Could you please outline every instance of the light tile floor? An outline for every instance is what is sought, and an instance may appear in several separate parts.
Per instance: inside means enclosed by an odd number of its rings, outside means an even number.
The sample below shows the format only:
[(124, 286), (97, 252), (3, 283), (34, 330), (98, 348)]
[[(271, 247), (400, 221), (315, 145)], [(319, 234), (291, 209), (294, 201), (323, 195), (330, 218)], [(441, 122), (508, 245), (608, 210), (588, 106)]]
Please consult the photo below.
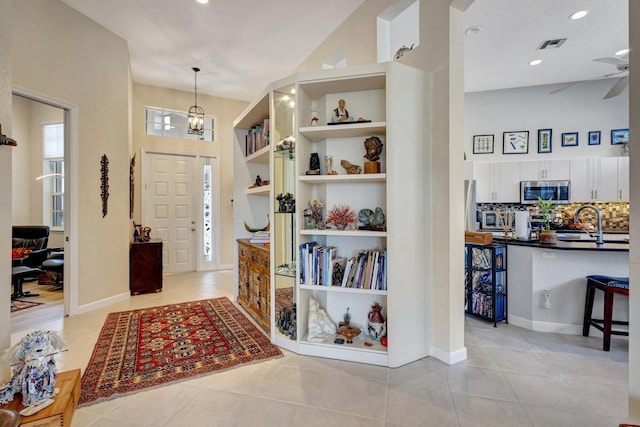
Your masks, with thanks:
[[(497, 326), (471, 318), (465, 318), (465, 342), (469, 359), (451, 367), (431, 357), (394, 369), (328, 359), (301, 356), (285, 351), (284, 357), (143, 392), (76, 410), (72, 427), (197, 426), (458, 426), (463, 427), (478, 426), (595, 427), (616, 426), (627, 417), (628, 347), (626, 338), (614, 337), (610, 353), (601, 351), (601, 336), (583, 337), (534, 332), (502, 323)], [(163, 293), (136, 296), (106, 308), (44, 324), (40, 328), (60, 331), (67, 341), (69, 350), (57, 357), (59, 370), (85, 369), (107, 313), (193, 300), (233, 295), (232, 272), (225, 271), (181, 274), (165, 276)], [(14, 342), (29, 330), (11, 335)]]

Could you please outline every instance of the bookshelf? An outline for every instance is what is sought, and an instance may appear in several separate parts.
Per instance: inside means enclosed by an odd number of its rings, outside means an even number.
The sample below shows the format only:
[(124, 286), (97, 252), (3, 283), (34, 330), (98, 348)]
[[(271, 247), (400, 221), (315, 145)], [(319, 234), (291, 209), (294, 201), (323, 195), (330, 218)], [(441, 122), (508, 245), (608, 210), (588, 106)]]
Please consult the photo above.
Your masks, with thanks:
[[(300, 354), (394, 367), (431, 355), (432, 303), (431, 262), (433, 249), (428, 236), (431, 230), (430, 197), (430, 142), (427, 104), (430, 97), (431, 77), (419, 70), (394, 62), (354, 67), (301, 73), (271, 84), (268, 93), (253, 103), (234, 123), (237, 141), (234, 180), (238, 182), (238, 191), (234, 191), (234, 226), (238, 238), (247, 237), (242, 221), (264, 222), (264, 216), (268, 211), (272, 226), (270, 250), (271, 315), (270, 336), (274, 344)], [(300, 246), (311, 243), (336, 248), (334, 257), (348, 260), (362, 251), (385, 251), (384, 282), (387, 287), (360, 288), (309, 284), (301, 280)], [(362, 229), (310, 228), (304, 214), (312, 198), (323, 201), (323, 220), (327, 220), (327, 210), (338, 204), (348, 205), (356, 214), (362, 209), (381, 208), (387, 218), (384, 228)], [(309, 301), (312, 296), (318, 299), (321, 307), (338, 327), (348, 308), (352, 324), (363, 331), (352, 343), (312, 342), (308, 339)], [(271, 143), (267, 155), (258, 151), (246, 158), (242, 139), (249, 128), (269, 117)], [(288, 287), (292, 288), (292, 300), (295, 304), (296, 325), (294, 337), (280, 331), (278, 293)], [(387, 323), (388, 346), (367, 338), (367, 318), (373, 302), (379, 303)], [(383, 142), (379, 172), (364, 174), (364, 140), (374, 136)], [(345, 98), (349, 112), (357, 117), (364, 117), (368, 122), (329, 125), (331, 115), (339, 100)], [(259, 170), (271, 179), (268, 192), (259, 190), (245, 191)], [(296, 201), (293, 211), (282, 211), (277, 196), (289, 192)], [(317, 153), (321, 164), (319, 175), (308, 175), (311, 153)], [(362, 174), (350, 174), (340, 165), (343, 159), (362, 167)], [(323, 157), (333, 155), (333, 175), (326, 174)], [(284, 148), (278, 144), (286, 135), (295, 138), (294, 146)], [(312, 113), (319, 115), (318, 125), (311, 126)], [(383, 273), (371, 271), (371, 277), (379, 277)]]
[(506, 267), (507, 247), (503, 244), (482, 245), (465, 243), (465, 313), (493, 322), (495, 328), (500, 320), (508, 323), (507, 316), (507, 272)]
[[(429, 245), (427, 237), (429, 217), (426, 203), (428, 195), (412, 191), (416, 183), (428, 181), (428, 171), (423, 120), (427, 87), (425, 73), (397, 63), (387, 63), (367, 66), (306, 73), (297, 76), (296, 100), (298, 105), (297, 153), (297, 241), (299, 249), (313, 242), (319, 246), (336, 248), (336, 258), (357, 258), (359, 252), (386, 250), (385, 289), (357, 288), (306, 283), (306, 278), (301, 277), (304, 263), (298, 253), (297, 306), (299, 353), (304, 354), (395, 367), (430, 355), (430, 316)], [(387, 217), (384, 230), (336, 229), (306, 229), (303, 212), (311, 199), (320, 199), (324, 205), (324, 220), (333, 205), (345, 204), (357, 213), (362, 209), (380, 207)], [(349, 308), (351, 323), (363, 332), (349, 344), (337, 344), (332, 341), (317, 343), (308, 341), (309, 298), (315, 296), (337, 326)], [(364, 140), (374, 135), (383, 142), (379, 173), (349, 175), (341, 165), (343, 159), (364, 168)], [(387, 321), (388, 347), (367, 337), (367, 316), (374, 301), (383, 306), (383, 314)], [(350, 114), (371, 122), (329, 125), (332, 109), (336, 107), (339, 99), (345, 99)], [(321, 175), (307, 175), (311, 153), (318, 153), (321, 163)], [(320, 113), (319, 126), (308, 126), (309, 111), (314, 105)], [(422, 222), (403, 214), (405, 209), (424, 209), (425, 215)], [(338, 175), (327, 175), (322, 160), (325, 155), (333, 155), (333, 169)]]
[[(270, 326), (270, 293), (268, 299), (264, 292), (270, 292), (270, 284), (269, 277), (259, 277), (269, 271), (269, 249), (261, 245), (252, 245), (249, 241), (253, 234), (245, 229), (245, 223), (253, 228), (260, 228), (270, 223), (269, 206), (270, 185), (254, 186), (257, 176), (266, 181), (270, 179), (270, 158), (271, 152), (269, 114), (269, 92), (265, 91), (262, 96), (248, 106), (233, 123), (234, 141), (233, 155), (234, 169), (233, 206), (233, 231), (235, 244), (234, 257), (234, 299), (243, 304), (249, 314), (268, 330)], [(253, 253), (260, 254), (261, 263), (248, 264), (240, 259)]]

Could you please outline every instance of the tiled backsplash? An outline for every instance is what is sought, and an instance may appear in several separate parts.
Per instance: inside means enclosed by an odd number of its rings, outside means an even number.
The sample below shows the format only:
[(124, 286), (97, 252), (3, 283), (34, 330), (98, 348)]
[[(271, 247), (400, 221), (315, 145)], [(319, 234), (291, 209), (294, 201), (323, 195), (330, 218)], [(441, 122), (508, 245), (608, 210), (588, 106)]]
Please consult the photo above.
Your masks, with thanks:
[[(604, 230), (613, 231), (629, 231), (629, 202), (589, 202), (587, 203), (596, 207), (601, 211), (602, 217), (602, 225)], [(533, 214), (540, 213), (538, 205), (504, 204), (506, 203), (494, 204), (488, 204), (482, 203), (477, 205), (477, 209), (484, 211), (487, 210), (501, 210), (505, 209), (524, 210), (528, 210)], [(572, 218), (576, 210), (586, 203), (570, 203), (554, 206), (554, 212), (558, 218)], [(588, 209), (581, 212), (580, 217), (583, 223), (590, 223), (596, 227), (596, 218), (595, 213)], [(571, 214), (565, 216), (567, 212)]]

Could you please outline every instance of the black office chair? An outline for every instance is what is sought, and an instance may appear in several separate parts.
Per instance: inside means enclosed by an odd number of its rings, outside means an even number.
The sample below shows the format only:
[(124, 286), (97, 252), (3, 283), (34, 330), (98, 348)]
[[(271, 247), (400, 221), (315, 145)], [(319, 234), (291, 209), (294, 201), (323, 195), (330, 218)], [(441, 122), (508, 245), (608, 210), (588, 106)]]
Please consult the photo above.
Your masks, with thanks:
[(48, 226), (40, 225), (31, 225), (27, 226), (12, 226), (12, 248), (21, 248), (29, 251), (25, 256), (19, 259), (17, 264), (12, 267), (12, 276), (13, 292), (10, 299), (40, 296), (37, 294), (23, 291), (22, 286), (25, 281), (34, 280), (42, 273), (41, 266), (48, 256), (48, 251), (47, 247), (50, 230)]

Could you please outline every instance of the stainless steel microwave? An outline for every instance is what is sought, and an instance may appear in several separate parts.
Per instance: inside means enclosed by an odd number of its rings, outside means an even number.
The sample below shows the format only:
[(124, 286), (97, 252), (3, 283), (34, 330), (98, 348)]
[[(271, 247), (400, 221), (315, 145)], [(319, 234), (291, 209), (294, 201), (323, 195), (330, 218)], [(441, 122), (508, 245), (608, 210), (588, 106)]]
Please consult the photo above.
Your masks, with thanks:
[(552, 199), (555, 204), (565, 204), (570, 202), (570, 180), (546, 180), (544, 181), (521, 181), (520, 186), (520, 190), (521, 204), (538, 204), (539, 197), (545, 200)]

